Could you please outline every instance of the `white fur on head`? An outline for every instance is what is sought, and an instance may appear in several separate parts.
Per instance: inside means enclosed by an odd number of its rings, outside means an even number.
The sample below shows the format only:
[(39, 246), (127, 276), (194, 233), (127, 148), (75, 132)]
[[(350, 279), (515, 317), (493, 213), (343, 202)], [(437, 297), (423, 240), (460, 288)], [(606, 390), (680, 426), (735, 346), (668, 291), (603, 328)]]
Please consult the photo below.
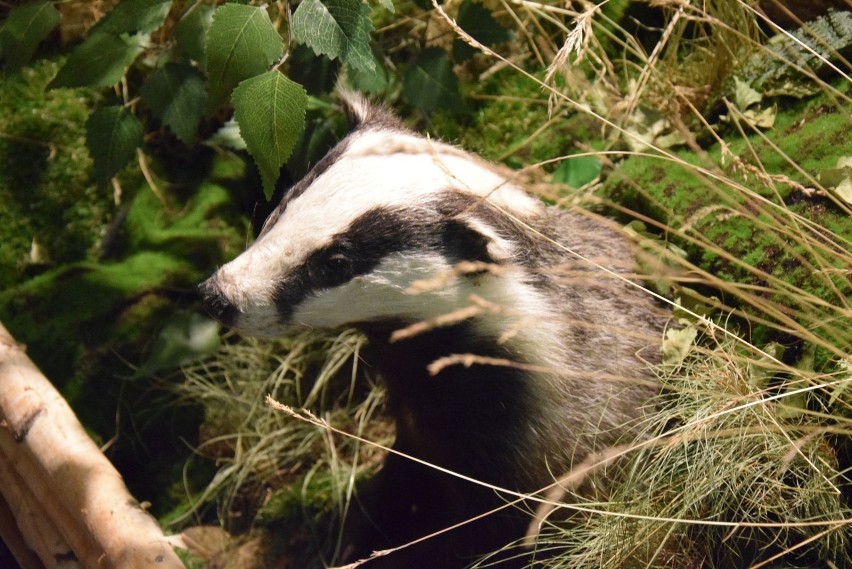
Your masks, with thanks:
[[(314, 252), (329, 246), (357, 220), (379, 207), (412, 211), (432, 209), (435, 196), (450, 189), (482, 200), (521, 219), (541, 214), (543, 205), (507, 179), (488, 162), (451, 146), (416, 135), (396, 123), (392, 116), (358, 96), (346, 95), (347, 106), (362, 124), (331, 153), (336, 158), (320, 172), (308, 176), (308, 187), (296, 187), (279, 216), (247, 251), (220, 269), (217, 278), (222, 292), (240, 313), (235, 327), (260, 335), (278, 335), (286, 332), (293, 323), (282, 322), (275, 296)], [(297, 306), (289, 307), (291, 319), (302, 326), (331, 327), (383, 318), (406, 320), (435, 316), (435, 311), (457, 309), (460, 299), (413, 297), (404, 293), (413, 281), (428, 278), (449, 268), (448, 261), (433, 251), (401, 251), (388, 256), (370, 274), (358, 276), (345, 284), (312, 293)], [(512, 257), (512, 245), (473, 215), (461, 214), (460, 221), (483, 236), (492, 260), (501, 261)]]

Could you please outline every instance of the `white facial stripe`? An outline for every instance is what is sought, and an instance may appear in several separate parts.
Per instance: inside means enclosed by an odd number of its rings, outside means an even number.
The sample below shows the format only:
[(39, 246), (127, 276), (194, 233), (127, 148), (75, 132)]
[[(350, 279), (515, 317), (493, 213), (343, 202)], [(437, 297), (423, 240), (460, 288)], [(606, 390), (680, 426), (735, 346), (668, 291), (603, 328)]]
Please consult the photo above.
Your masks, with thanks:
[[(351, 139), (349, 149), (345, 156), (354, 159), (369, 159), (375, 163), (390, 165), (400, 159), (407, 159), (406, 167), (387, 167), (382, 169), (391, 175), (392, 184), (380, 186), (389, 193), (388, 198), (397, 195), (401, 180), (408, 180), (409, 188), (420, 194), (428, 194), (437, 190), (451, 187), (483, 197), (493, 204), (521, 215), (534, 215), (542, 212), (542, 204), (515, 185), (508, 182), (505, 176), (493, 165), (478, 157), (446, 144), (410, 134), (368, 130)], [(438, 186), (427, 183), (440, 180)]]
[(242, 315), (232, 327), (233, 329), (244, 332), (249, 335), (255, 337), (272, 340), (290, 334), (294, 334), (303, 330), (303, 328), (289, 324), (281, 324), (279, 316), (272, 306), (265, 306)]
[(265, 309), (269, 306), (282, 279), (304, 256), (298, 255), (285, 244), (268, 239), (261, 239), (236, 258), (219, 269), (217, 276), (222, 291), (240, 312), (249, 313)]
[(471, 305), (473, 294), (498, 308), (494, 311), (485, 311), (470, 322), (482, 335), (494, 338), (512, 336), (510, 343), (523, 343), (524, 354), (543, 353), (542, 361), (547, 361), (547, 354), (559, 354), (561, 337), (557, 332), (558, 321), (553, 321), (548, 299), (533, 286), (524, 281), (523, 271), (505, 268), (497, 275), (486, 273), (454, 279), (441, 288), (418, 294), (410, 292), (412, 283), (417, 280), (428, 280), (451, 271), (452, 267), (441, 254), (390, 254), (372, 273), (354, 279), (345, 285), (321, 291), (309, 297), (296, 308), (292, 318), (294, 322), (309, 328), (332, 328), (385, 319), (393, 319), (408, 323), (420, 322), (447, 315)]
[[(498, 206), (522, 215), (540, 213), (542, 205), (515, 186), (506, 183), (505, 179), (483, 162), (448, 146), (407, 134), (368, 131), (352, 137), (347, 150), (338, 161), (316, 179), (309, 190), (289, 203), (281, 218), (262, 239), (280, 243), (297, 252), (309, 252), (330, 242), (332, 236), (344, 230), (357, 218), (376, 206), (412, 208), (426, 201), (438, 191), (453, 188), (479, 195)], [(301, 259), (292, 259), (297, 264)]]
[(222, 282), (240, 282), (225, 291), (239, 310), (249, 312), (270, 304), (278, 282), (299, 265), (314, 251), (329, 244), (334, 236), (343, 231), (356, 219), (377, 206), (413, 208), (429, 199), (437, 191), (454, 188), (481, 196), (501, 208), (507, 208), (522, 215), (540, 212), (543, 205), (509, 183), (484, 161), (450, 146), (410, 134), (369, 130), (351, 136), (347, 148), (338, 161), (321, 174), (303, 194), (293, 199), (273, 226), (245, 252), (220, 270)]
[(488, 239), (487, 251), (490, 258), (496, 262), (506, 261), (512, 258), (515, 248), (511, 242), (500, 236), (498, 232), (486, 224), (472, 216), (466, 216), (462, 219), (466, 224), (480, 234), (486, 236)]
[(396, 253), (388, 256), (369, 274), (356, 277), (344, 285), (316, 292), (295, 308), (292, 318), (295, 322), (311, 328), (334, 328), (359, 322), (376, 321), (385, 318), (422, 319), (435, 308), (434, 304), (442, 295), (434, 295), (430, 298), (425, 295), (413, 295), (407, 292), (412, 282), (449, 270), (450, 266), (442, 256), (435, 253), (410, 254)]
[(561, 322), (554, 318), (553, 299), (548, 297), (527, 281), (523, 272), (518, 269), (501, 271), (500, 276), (489, 276), (481, 281), (478, 286), (470, 287), (466, 292), (466, 298), (473, 294), (499, 307), (499, 311), (477, 319), (475, 326), (483, 336), (494, 338), (511, 338), (506, 344), (516, 346), (519, 352), (530, 355), (537, 354), (534, 360), (542, 364), (558, 360), (557, 355), (563, 351), (561, 329)]

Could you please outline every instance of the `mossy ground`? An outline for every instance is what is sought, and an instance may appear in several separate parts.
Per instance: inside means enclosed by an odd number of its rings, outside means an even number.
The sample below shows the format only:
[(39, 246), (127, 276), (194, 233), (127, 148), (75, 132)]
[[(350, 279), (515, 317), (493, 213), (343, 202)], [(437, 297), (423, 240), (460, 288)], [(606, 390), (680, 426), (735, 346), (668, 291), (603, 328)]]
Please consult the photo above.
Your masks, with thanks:
[[(815, 297), (830, 307), (843, 305), (852, 294), (848, 280), (843, 274), (848, 258), (843, 252), (844, 243), (852, 239), (852, 217), (823, 193), (811, 191), (821, 171), (835, 167), (838, 159), (852, 152), (849, 142), (849, 106), (823, 95), (804, 102), (789, 102), (780, 110), (773, 128), (761, 132), (745, 124), (726, 127), (721, 133), (725, 144), (714, 143), (701, 153), (686, 149), (672, 151), (673, 158), (658, 156), (634, 156), (625, 160), (596, 194), (623, 211), (634, 211), (655, 221), (662, 239), (681, 246), (695, 265), (720, 280), (746, 287), (762, 287), (758, 295), (767, 303), (755, 311), (774, 309), (798, 319), (820, 336), (831, 339), (839, 347), (850, 345), (850, 322), (839, 322), (831, 316), (832, 308), (822, 309), (808, 299)], [(738, 297), (736, 290), (726, 299), (741, 309), (756, 297), (750, 290)], [(774, 334), (764, 326), (757, 324), (753, 330), (757, 344), (768, 342)], [(782, 326), (779, 317), (774, 319), (777, 326)]]
[(92, 253), (100, 237), (98, 232), (107, 222), (111, 209), (111, 196), (106, 189), (98, 189), (89, 178), (90, 159), (85, 148), (85, 122), (89, 113), (92, 94), (81, 90), (44, 91), (46, 85), (59, 68), (57, 62), (43, 61), (16, 74), (5, 74), (0, 81), (0, 202), (3, 206), (0, 242), (0, 287), (5, 288), (19, 281), (39, 261), (29, 258), (33, 239), (39, 244), (47, 258), (62, 262), (82, 260)]

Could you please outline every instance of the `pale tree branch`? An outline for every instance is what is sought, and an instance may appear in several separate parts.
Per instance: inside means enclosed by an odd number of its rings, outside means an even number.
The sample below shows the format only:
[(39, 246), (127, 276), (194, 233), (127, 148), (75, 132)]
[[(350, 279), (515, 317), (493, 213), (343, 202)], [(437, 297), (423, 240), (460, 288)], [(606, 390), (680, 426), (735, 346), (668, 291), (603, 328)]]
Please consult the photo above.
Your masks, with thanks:
[[(10, 529), (1, 536), (6, 540), (24, 539), (26, 547), (37, 555), (45, 569), (183, 569), (184, 565), (177, 556), (156, 522), (129, 493), (120, 475), (88, 435), (67, 403), (27, 356), (24, 350), (0, 323), (0, 465), (0, 491), (18, 527), (17, 532)], [(16, 556), (27, 557), (22, 543), (9, 546)], [(18, 562), (28, 569), (33, 567), (31, 556)]]

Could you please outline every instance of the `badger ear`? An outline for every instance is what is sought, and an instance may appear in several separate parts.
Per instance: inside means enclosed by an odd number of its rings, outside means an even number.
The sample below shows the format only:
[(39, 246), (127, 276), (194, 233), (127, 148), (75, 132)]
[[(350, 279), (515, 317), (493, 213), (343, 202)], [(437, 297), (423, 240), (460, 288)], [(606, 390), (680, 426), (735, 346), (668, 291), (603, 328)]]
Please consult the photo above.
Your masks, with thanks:
[(399, 119), (383, 106), (374, 104), (361, 94), (339, 84), (337, 88), (337, 92), (343, 104), (345, 110), (354, 129), (361, 126), (380, 128), (386, 130), (402, 131), (407, 130)]
[(361, 124), (367, 121), (375, 112), (374, 107), (363, 95), (338, 84), (337, 91), (346, 112), (352, 122), (356, 124)]
[(514, 251), (510, 242), (501, 236), (492, 228), (473, 217), (459, 215), (451, 219), (447, 225), (444, 235), (444, 247), (449, 255), (460, 260), (480, 261), (499, 264), (507, 262), (513, 257)]

